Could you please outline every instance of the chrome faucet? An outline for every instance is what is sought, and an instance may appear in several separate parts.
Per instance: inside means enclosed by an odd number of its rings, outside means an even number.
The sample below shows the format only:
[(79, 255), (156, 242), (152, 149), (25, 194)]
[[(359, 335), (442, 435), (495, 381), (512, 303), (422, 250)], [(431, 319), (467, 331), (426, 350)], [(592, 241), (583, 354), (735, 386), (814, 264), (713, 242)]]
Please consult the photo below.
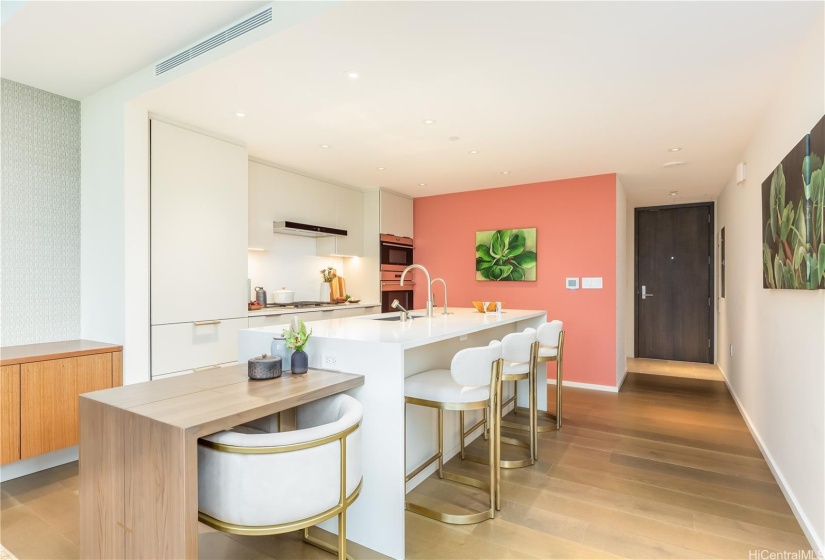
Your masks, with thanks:
[(400, 284), (403, 287), (406, 274), (413, 268), (417, 268), (422, 270), (426, 276), (427, 282), (427, 294), (426, 315), (429, 319), (433, 317), (433, 302), (430, 290), (431, 281), (429, 273), (426, 268), (418, 264), (412, 264), (405, 268), (401, 275)]
[[(443, 314), (444, 316), (448, 315), (448, 308), (447, 289), (447, 285), (444, 279), (439, 277), (432, 280), (429, 286), (432, 286), (435, 282), (439, 281), (443, 284), (444, 288), (444, 307)], [(433, 305), (435, 301), (434, 292), (432, 297)]]

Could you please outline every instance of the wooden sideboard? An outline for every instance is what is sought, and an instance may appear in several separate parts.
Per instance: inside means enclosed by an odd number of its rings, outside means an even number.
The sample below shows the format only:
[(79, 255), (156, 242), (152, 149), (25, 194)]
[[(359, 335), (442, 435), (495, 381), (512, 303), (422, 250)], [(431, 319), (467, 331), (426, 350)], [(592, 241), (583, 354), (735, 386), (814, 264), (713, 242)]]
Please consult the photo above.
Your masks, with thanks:
[(6, 347), (0, 348), (0, 450), (0, 465), (69, 447), (78, 444), (79, 423), (78, 398), (80, 394), (122, 385), (122, 346), (85, 340), (59, 342)]

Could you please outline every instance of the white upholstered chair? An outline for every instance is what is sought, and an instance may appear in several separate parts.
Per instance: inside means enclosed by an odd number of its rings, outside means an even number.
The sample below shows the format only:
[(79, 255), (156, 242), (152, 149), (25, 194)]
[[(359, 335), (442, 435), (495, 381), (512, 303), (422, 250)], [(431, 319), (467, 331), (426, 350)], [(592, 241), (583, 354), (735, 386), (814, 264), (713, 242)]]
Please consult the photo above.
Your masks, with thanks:
[[(218, 530), (242, 535), (270, 535), (303, 529), (304, 541), (346, 558), (346, 510), (360, 494), (362, 481), (361, 442), (360, 424), (363, 412), (362, 405), (350, 395), (338, 394), (303, 405), (296, 409), (296, 430), (270, 434), (265, 426), (270, 425), (275, 429), (275, 416), (199, 439), (198, 456), (198, 496), (200, 521)], [(338, 550), (309, 535), (309, 527), (338, 515)]]
[[(496, 509), (500, 509), (500, 498), (499, 494), (500, 478), (499, 464), (500, 458), (498, 423), (496, 419), (500, 417), (501, 359), (501, 345), (497, 341), (489, 346), (459, 350), (453, 358), (449, 370), (440, 369), (427, 371), (408, 377), (405, 381), (405, 407), (410, 404), (438, 409), (438, 443), (436, 453), (406, 476), (406, 483), (430, 465), (437, 461), (439, 478), (470, 485), (488, 492), (490, 499), (490, 508), (476, 513), (462, 515), (445, 513), (407, 501), (404, 506), (408, 510), (433, 519), (452, 524), (471, 524), (494, 518)], [(484, 410), (490, 407), (489, 481), (443, 471), (443, 414), (445, 410), (465, 411), (470, 410)]]

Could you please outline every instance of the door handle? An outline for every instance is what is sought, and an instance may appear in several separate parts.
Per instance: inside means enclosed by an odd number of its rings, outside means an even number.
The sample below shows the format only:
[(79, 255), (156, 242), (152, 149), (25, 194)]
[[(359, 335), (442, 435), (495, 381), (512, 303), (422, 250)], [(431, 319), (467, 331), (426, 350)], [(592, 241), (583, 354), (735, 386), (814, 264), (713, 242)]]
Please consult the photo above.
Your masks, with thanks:
[(212, 321), (194, 321), (192, 325), (199, 326), (216, 325), (221, 323), (221, 321), (219, 320), (214, 320)]
[(642, 284), (641, 291), (641, 296), (642, 300), (643, 300), (649, 297), (651, 297), (654, 295), (651, 293), (647, 293), (646, 286)]

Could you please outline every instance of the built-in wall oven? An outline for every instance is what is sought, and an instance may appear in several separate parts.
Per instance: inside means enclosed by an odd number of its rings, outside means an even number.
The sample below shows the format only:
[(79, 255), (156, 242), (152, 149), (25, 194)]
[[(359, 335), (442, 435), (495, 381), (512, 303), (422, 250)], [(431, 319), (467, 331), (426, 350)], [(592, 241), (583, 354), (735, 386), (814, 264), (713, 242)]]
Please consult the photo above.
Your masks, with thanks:
[(405, 278), (404, 286), (400, 284), (401, 274), (406, 267), (413, 263), (413, 239), (386, 234), (381, 234), (380, 240), (381, 293), (382, 312), (394, 311), (391, 306), (394, 299), (398, 299), (399, 303), (406, 309), (412, 309), (413, 299), (413, 290), (415, 279), (411, 270)]

